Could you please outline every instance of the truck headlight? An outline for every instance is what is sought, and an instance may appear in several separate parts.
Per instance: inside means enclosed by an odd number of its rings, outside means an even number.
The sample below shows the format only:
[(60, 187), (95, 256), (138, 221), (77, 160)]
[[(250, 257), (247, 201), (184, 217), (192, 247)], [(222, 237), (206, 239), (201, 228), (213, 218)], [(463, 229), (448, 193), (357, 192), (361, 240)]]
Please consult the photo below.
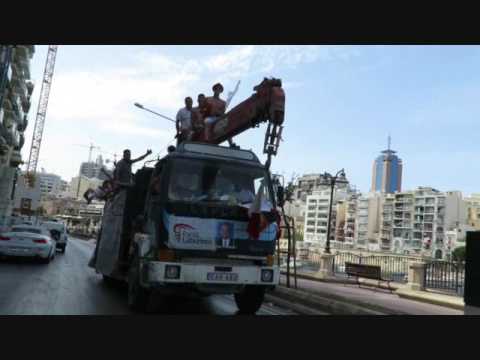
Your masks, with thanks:
[(179, 279), (180, 277), (180, 266), (176, 265), (166, 265), (165, 268), (165, 278), (168, 279)]
[(273, 280), (273, 270), (269, 269), (262, 269), (261, 274), (261, 281), (264, 282), (272, 282)]

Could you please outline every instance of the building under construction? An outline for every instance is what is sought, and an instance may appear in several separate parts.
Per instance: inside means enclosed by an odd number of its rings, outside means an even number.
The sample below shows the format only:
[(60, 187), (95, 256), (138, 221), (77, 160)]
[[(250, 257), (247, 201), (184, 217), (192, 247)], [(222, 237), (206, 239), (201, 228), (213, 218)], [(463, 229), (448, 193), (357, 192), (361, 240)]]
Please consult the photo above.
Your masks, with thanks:
[(34, 85), (30, 80), (30, 64), (36, 48), (32, 45), (27, 46), (13, 45), (0, 45), (0, 226), (10, 216), (13, 204), (14, 192), (14, 187), (19, 166), (23, 160), (20, 152), (25, 142), (24, 133), (28, 123), (28, 115), (31, 105), (31, 97)]

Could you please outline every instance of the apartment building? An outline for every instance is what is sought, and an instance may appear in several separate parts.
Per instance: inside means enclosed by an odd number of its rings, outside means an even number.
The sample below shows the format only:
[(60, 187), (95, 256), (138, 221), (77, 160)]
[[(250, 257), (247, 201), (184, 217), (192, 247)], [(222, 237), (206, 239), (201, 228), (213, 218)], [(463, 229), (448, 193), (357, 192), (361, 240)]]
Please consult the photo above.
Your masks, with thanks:
[(354, 236), (355, 248), (376, 251), (380, 250), (380, 225), (382, 212), (381, 210), (382, 200), (386, 195), (372, 192), (357, 197), (356, 202), (356, 213), (354, 214), (355, 220)]
[(352, 191), (349, 187), (341, 189), (336, 189), (333, 198), (331, 219), (329, 219), (330, 193), (330, 189), (317, 191), (314, 191), (311, 195), (307, 196), (304, 229), (304, 241), (316, 245), (321, 246), (325, 245), (327, 235), (328, 221), (331, 221), (330, 240), (335, 247), (336, 234), (340, 236), (341, 243), (344, 243), (344, 230), (346, 219), (346, 206), (348, 198), (351, 195)]
[(40, 188), (41, 196), (42, 200), (48, 197), (60, 197), (64, 195), (66, 191), (67, 187), (67, 182), (61, 179), (59, 175), (43, 172), (41, 172), (36, 175), (38, 180), (40, 184)]
[(30, 63), (35, 51), (34, 46), (8, 45), (0, 45), (0, 223), (11, 215), (14, 203), (14, 188), (17, 177), (18, 167), (22, 162), (21, 150), (25, 142), (24, 132), (28, 124), (27, 116), (31, 105), (31, 97), (34, 87), (30, 79)]
[[(97, 178), (101, 180), (106, 180), (109, 178), (103, 173), (105, 172), (111, 176), (113, 176), (113, 171), (105, 167), (107, 161), (109, 160), (104, 161), (102, 156), (99, 155), (94, 163), (93, 161), (87, 162), (82, 162), (80, 166), (80, 174), (88, 178)], [(103, 167), (104, 171), (101, 171)]]
[(466, 221), (466, 208), (460, 192), (456, 191), (441, 192), (429, 187), (420, 187), (415, 190), (392, 194), (384, 194), (382, 201), (381, 226), (379, 248), (383, 251), (392, 251), (398, 253), (418, 254), (423, 253), (429, 254), (438, 258), (444, 258), (448, 248), (446, 242), (445, 232), (457, 228)]
[(480, 231), (480, 193), (474, 193), (470, 197), (466, 197), (464, 200), (466, 204), (467, 212), (467, 224), (474, 228), (475, 230)]
[(100, 186), (104, 182), (100, 179), (96, 178), (89, 178), (85, 176), (80, 176), (82, 177), (77, 176), (72, 179), (69, 186), (69, 194), (68, 192), (69, 197), (79, 200), (83, 199), (83, 195), (89, 188), (94, 189)]

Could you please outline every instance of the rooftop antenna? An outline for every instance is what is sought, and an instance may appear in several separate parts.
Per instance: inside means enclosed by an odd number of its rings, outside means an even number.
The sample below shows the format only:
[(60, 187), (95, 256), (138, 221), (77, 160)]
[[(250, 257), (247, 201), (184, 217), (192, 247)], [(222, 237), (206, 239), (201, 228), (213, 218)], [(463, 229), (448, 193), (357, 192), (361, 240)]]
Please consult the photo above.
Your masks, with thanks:
[(388, 151), (390, 151), (391, 145), (391, 137), (389, 133), (388, 138)]

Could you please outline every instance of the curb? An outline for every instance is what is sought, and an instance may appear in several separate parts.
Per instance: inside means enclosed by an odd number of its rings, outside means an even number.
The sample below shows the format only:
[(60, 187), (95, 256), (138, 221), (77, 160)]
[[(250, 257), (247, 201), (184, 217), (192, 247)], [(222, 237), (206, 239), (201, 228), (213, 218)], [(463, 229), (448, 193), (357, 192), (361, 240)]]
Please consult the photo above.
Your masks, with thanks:
[(298, 304), (329, 313), (329, 314), (342, 315), (406, 315), (406, 313), (400, 312), (395, 310), (389, 309), (373, 304), (361, 302), (353, 302), (348, 299), (318, 292), (308, 292), (300, 290), (289, 289), (279, 285), (270, 295), (274, 298), (279, 298), (293, 304)]
[(269, 294), (265, 294), (265, 300), (278, 306), (292, 310), (299, 315), (330, 315), (328, 313), (314, 309), (310, 307), (296, 303), (298, 302), (293, 303), (280, 297)]
[(439, 306), (450, 308), (452, 309), (464, 311), (465, 309), (464, 305), (453, 303), (440, 299), (435, 299), (428, 296), (429, 293), (423, 294), (418, 294), (417, 292), (400, 290), (396, 292), (399, 297), (420, 302), (426, 303)]
[[(357, 285), (356, 281), (346, 278), (342, 279), (333, 277), (327, 278), (320, 278), (312, 275), (297, 273), (297, 278), (314, 281), (321, 282), (329, 283), (348, 284)], [(386, 290), (389, 290), (387, 286), (382, 282), (379, 286), (376, 281), (365, 279), (360, 279), (359, 282), (362, 285), (370, 286), (375, 287)], [(396, 291), (402, 288), (403, 286), (391, 281), (390, 285), (393, 290)], [(286, 272), (281, 272), (282, 275), (286, 275)], [(291, 283), (294, 283), (294, 280), (291, 280)], [(290, 275), (293, 277), (293, 274)]]
[[(402, 298), (415, 301), (449, 308), (457, 310), (464, 310), (464, 305), (454, 303), (440, 299), (435, 299), (428, 296), (428, 292), (424, 294), (404, 289), (404, 285), (400, 285), (397, 283), (392, 282), (390, 285), (393, 290), (393, 293)], [(313, 275), (303, 274), (297, 273), (297, 278), (320, 282), (346, 284), (356, 284), (356, 282), (348, 279), (337, 279), (333, 278), (321, 279)], [(360, 279), (360, 284), (375, 287), (386, 290), (388, 290), (387, 286), (381, 283), (379, 287), (376, 282), (365, 279)], [(380, 307), (374, 304), (359, 302), (355, 302), (362, 306), (373, 307), (389, 311), (395, 311), (393, 310)], [(320, 292), (323, 296), (338, 299), (341, 301), (346, 299), (328, 293)], [(407, 314), (403, 313), (395, 312), (395, 314)], [(281, 273), (284, 275), (287, 273), (283, 272)]]

